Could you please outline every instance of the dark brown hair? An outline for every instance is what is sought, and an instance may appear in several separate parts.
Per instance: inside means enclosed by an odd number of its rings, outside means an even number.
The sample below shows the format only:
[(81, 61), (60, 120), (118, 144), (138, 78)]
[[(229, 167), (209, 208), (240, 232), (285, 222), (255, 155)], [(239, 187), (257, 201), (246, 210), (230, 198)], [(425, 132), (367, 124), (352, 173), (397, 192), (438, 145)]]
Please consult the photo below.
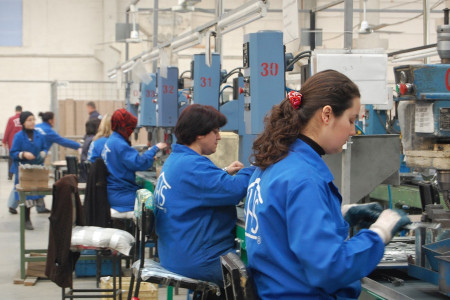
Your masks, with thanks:
[(174, 131), (178, 144), (187, 145), (191, 145), (196, 140), (197, 136), (205, 135), (209, 133), (213, 130), (224, 126), (227, 122), (226, 116), (213, 107), (208, 105), (192, 104), (182, 111), (177, 121)]
[(38, 114), (41, 118), (43, 122), (47, 122), (52, 119), (54, 119), (54, 113), (49, 111), (47, 112), (41, 112)]
[(254, 165), (259, 167), (263, 170), (269, 166), (283, 159), (288, 154), (290, 145), (295, 142), (301, 132), (309, 121), (317, 111), (327, 105), (331, 106), (334, 115), (338, 117), (342, 115), (344, 111), (351, 107), (354, 99), (360, 97), (360, 93), (356, 84), (343, 74), (333, 70), (325, 70), (314, 75), (305, 82), (301, 88), (302, 100), (300, 107), (296, 111), (291, 105), (289, 99), (285, 98), (280, 104), (274, 106), (265, 119), (265, 129), (253, 143), (253, 151)]

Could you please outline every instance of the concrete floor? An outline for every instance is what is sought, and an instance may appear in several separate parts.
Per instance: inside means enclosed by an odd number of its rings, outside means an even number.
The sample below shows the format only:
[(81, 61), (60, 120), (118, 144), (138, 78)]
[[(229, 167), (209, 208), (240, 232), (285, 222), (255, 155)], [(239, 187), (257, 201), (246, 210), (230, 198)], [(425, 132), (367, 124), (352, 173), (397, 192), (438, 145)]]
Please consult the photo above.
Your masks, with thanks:
[[(55, 284), (49, 280), (43, 279), (39, 279), (34, 286), (25, 286), (22, 284), (13, 284), (13, 280), (18, 274), (20, 268), (19, 263), (19, 215), (13, 215), (8, 212), (7, 205), (8, 196), (13, 186), (13, 181), (7, 180), (7, 161), (0, 159), (0, 243), (1, 247), (0, 266), (0, 299), (5, 300), (22, 299), (20, 300), (37, 299), (54, 300), (61, 299), (61, 289)], [(30, 216), (35, 229), (32, 231), (26, 231), (26, 244), (27, 248), (42, 249), (46, 249), (48, 244), (49, 214), (37, 214), (33, 207)], [(95, 288), (95, 278), (76, 278), (74, 273), (74, 288)], [(181, 300), (186, 298), (186, 290), (180, 288), (179, 295), (174, 295), (173, 299)], [(166, 299), (166, 288), (159, 288), (158, 299)], [(52, 197), (48, 195), (45, 199), (47, 208), (51, 208)]]

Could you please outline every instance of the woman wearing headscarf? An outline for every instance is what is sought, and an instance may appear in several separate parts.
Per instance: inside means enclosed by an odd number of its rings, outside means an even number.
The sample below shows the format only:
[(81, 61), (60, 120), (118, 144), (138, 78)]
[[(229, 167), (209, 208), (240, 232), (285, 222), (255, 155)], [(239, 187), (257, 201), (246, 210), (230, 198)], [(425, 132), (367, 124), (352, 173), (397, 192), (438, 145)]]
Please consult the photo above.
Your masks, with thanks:
[[(22, 125), (22, 131), (18, 132), (14, 137), (10, 153), (11, 158), (13, 159), (13, 163), (11, 167), (11, 173), (15, 174), (14, 189), (14, 203), (9, 203), (9, 208), (17, 209), (19, 198), (18, 194), (15, 190), (15, 187), (18, 183), (18, 178), (19, 164), (23, 164), (42, 165), (47, 154), (45, 138), (35, 128), (35, 117), (30, 111), (21, 112), (20, 118), (20, 122)], [(26, 220), (25, 228), (32, 231), (34, 228), (30, 219), (30, 208), (34, 206), (33, 201), (27, 201), (27, 204), (25, 208), (25, 222)], [(43, 197), (41, 196), (27, 196), (25, 200), (36, 200)]]
[(102, 152), (102, 157), (108, 170), (107, 186), (108, 200), (112, 209), (121, 212), (134, 211), (135, 194), (139, 187), (135, 182), (135, 172), (147, 170), (152, 166), (156, 153), (167, 146), (165, 143), (158, 143), (145, 152), (141, 154), (131, 146), (130, 137), (137, 125), (137, 118), (124, 109), (118, 109), (113, 114), (111, 118), (111, 125), (113, 132), (106, 142)]

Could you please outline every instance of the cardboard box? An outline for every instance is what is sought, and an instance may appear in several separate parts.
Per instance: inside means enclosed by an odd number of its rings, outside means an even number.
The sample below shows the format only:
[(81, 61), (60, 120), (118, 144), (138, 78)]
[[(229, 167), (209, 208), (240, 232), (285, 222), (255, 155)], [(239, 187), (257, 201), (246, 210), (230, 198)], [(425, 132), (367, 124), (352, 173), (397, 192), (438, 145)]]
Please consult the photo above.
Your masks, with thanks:
[[(146, 282), (141, 282), (139, 292), (139, 300), (158, 300), (158, 285)], [(100, 289), (113, 289), (113, 282), (112, 277), (100, 277)], [(131, 277), (122, 277), (122, 287), (123, 295), (128, 295)], [(118, 278), (116, 278), (116, 286), (118, 286)], [(105, 295), (108, 293), (101, 293)], [(106, 300), (108, 298), (101, 298)], [(135, 282), (136, 285), (136, 279)]]
[(47, 188), (49, 185), (49, 169), (41, 166), (29, 166), (25, 169), (23, 166), (19, 166), (19, 183), (20, 187), (25, 188)]

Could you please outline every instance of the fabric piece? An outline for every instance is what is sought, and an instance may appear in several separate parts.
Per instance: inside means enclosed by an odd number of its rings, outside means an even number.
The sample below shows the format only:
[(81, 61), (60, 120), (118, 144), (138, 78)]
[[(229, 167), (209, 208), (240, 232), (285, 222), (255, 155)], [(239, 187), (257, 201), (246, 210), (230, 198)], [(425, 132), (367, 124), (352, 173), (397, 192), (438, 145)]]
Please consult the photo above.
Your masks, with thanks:
[(114, 250), (128, 256), (133, 245), (135, 240), (133, 236), (129, 233), (123, 230), (111, 228), (106, 228), (90, 226), (77, 226), (72, 229), (71, 240), (71, 247), (81, 246), (86, 247), (106, 248)]
[(73, 282), (72, 277), (73, 272), (80, 253), (70, 251), (73, 223), (78, 226), (83, 226), (85, 223), (80, 199), (77, 186), (78, 182), (75, 175), (66, 175), (53, 185), (53, 197), (51, 213), (49, 218), (50, 225), (45, 275), (52, 281), (61, 287), (72, 287)]

